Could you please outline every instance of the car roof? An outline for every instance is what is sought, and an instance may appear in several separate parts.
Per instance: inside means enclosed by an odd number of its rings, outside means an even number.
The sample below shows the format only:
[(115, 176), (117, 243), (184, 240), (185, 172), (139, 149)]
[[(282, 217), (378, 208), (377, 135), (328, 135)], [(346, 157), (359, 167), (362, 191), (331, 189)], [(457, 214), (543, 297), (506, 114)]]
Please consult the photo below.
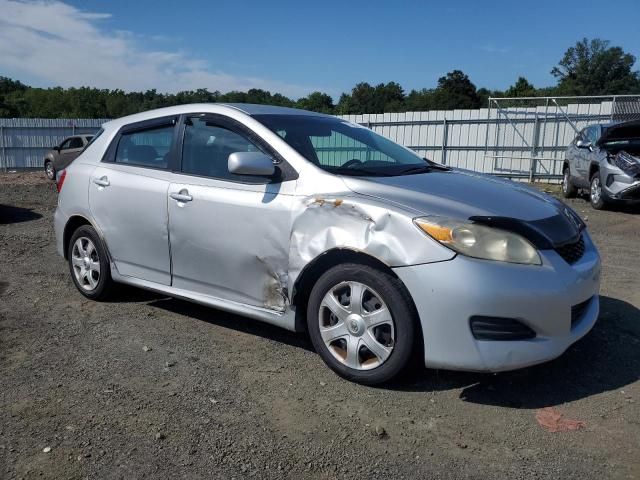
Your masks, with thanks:
[(165, 116), (179, 115), (193, 112), (222, 111), (226, 110), (233, 111), (240, 111), (249, 116), (273, 114), (273, 115), (310, 116), (332, 118), (331, 115), (294, 108), (269, 105), (242, 103), (193, 103), (161, 108), (138, 113), (106, 122), (103, 127), (118, 127), (132, 123), (148, 120)]

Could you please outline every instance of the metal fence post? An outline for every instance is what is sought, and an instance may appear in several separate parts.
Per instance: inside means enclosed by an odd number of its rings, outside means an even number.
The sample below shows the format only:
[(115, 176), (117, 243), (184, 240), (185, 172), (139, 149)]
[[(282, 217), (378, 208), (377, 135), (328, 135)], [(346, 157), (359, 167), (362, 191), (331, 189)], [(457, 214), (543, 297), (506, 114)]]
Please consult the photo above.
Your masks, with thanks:
[(535, 178), (537, 158), (537, 149), (539, 133), (539, 119), (538, 114), (536, 111), (534, 119), (533, 131), (531, 145), (531, 159), (529, 175), (529, 182), (534, 182)]
[(442, 149), (442, 164), (446, 166), (447, 149), (448, 127), (448, 125), (446, 117), (443, 120), (443, 128)]
[(610, 121), (613, 122), (614, 120), (616, 105), (616, 96), (613, 96), (611, 114)]
[(8, 162), (6, 156), (6, 151), (5, 147), (6, 141), (4, 133), (4, 126), (0, 124), (0, 140), (2, 143), (2, 156), (0, 164), (2, 167), (2, 169), (5, 173), (8, 169)]

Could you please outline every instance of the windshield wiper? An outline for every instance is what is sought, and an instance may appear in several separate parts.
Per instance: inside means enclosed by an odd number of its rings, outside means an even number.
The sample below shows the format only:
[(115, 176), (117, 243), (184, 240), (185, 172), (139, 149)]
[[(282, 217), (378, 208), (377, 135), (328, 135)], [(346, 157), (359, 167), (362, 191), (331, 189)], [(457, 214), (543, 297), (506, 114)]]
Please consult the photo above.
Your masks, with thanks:
[(372, 170), (364, 168), (355, 167), (351, 167), (341, 168), (340, 167), (331, 170), (332, 173), (340, 175), (355, 176), (393, 176), (393, 174), (384, 172), (379, 170)]
[(426, 173), (431, 171), (435, 168), (434, 167), (428, 164), (424, 165), (417, 165), (411, 166), (402, 170), (398, 172), (400, 175), (416, 173)]

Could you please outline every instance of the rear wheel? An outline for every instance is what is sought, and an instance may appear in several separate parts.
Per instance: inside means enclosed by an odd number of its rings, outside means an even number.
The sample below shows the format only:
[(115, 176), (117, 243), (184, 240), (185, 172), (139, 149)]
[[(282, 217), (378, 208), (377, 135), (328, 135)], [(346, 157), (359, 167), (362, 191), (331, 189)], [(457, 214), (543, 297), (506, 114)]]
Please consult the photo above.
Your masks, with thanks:
[(101, 241), (94, 228), (88, 225), (83, 225), (75, 231), (68, 245), (68, 261), (72, 279), (76, 287), (85, 297), (95, 300), (106, 299), (113, 289), (113, 281), (110, 274), (110, 267), (106, 252)]
[(316, 350), (327, 365), (342, 377), (355, 382), (372, 385), (387, 382), (401, 372), (410, 361), (416, 337), (417, 316), (409, 294), (399, 280), (388, 272), (359, 264), (344, 264), (333, 267), (320, 277), (313, 288), (308, 302), (307, 317), (309, 334)]
[(53, 180), (55, 180), (56, 174), (55, 168), (50, 160), (46, 160), (44, 165), (45, 173), (48, 179)]
[(566, 165), (563, 172), (562, 191), (563, 197), (567, 198), (571, 198), (575, 197), (577, 192), (577, 188), (572, 184), (571, 180), (570, 171), (570, 166)]
[(603, 191), (599, 171), (595, 171), (592, 175), (590, 183), (590, 192), (589, 196), (592, 207), (597, 210), (600, 210), (606, 207), (606, 202), (605, 195)]

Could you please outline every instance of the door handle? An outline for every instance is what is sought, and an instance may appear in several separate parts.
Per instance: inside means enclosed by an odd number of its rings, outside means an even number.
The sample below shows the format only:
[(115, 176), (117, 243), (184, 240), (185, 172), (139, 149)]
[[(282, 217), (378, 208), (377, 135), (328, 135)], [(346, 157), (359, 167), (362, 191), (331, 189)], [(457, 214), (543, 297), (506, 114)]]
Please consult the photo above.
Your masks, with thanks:
[(193, 198), (186, 189), (183, 189), (179, 191), (181, 192), (175, 193), (171, 193), (170, 196), (173, 199), (179, 202), (183, 202), (184, 203), (189, 202), (193, 200)]
[(107, 177), (105, 176), (100, 177), (102, 178), (98, 178), (93, 180), (94, 184), (95, 184), (101, 187), (106, 187), (110, 185), (110, 183)]

